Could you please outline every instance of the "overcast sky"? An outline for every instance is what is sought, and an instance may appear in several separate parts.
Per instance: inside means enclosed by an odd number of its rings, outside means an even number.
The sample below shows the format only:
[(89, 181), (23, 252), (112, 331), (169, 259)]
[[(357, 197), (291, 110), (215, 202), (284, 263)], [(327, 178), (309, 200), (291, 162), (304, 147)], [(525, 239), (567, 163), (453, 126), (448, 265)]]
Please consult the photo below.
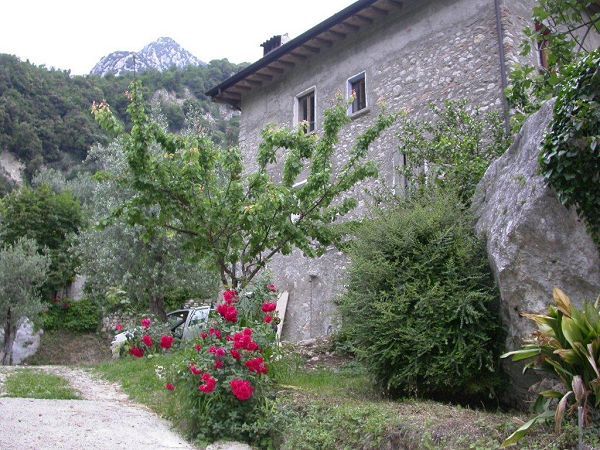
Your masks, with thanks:
[(143, 46), (161, 36), (171, 37), (187, 50), (205, 62), (215, 59), (226, 58), (235, 63), (255, 61), (262, 56), (260, 44), (273, 35), (287, 33), (293, 38), (350, 4), (354, 0), (304, 0), (300, 2), (288, 0), (170, 0), (166, 1), (148, 0), (2, 0), (0, 20), (0, 53), (10, 53), (36, 64), (71, 70), (73, 74), (87, 74), (100, 58), (116, 50), (140, 51)]

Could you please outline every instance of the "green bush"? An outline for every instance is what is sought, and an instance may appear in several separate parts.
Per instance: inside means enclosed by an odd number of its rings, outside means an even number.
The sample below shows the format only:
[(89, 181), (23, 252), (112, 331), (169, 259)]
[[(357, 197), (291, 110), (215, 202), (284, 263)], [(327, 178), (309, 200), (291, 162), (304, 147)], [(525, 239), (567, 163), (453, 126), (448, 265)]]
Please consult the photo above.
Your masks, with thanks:
[(472, 218), (455, 193), (429, 192), (387, 210), (382, 210), (359, 230), (350, 251), (351, 260), (347, 291), (340, 300), (343, 333), (378, 384), (391, 394), (405, 394), (468, 401), (491, 394), (499, 379), (496, 372), (499, 345), (502, 341), (500, 322), (496, 309), (498, 297), (482, 245), (472, 232)]
[(60, 329), (75, 332), (92, 332), (97, 331), (101, 317), (100, 309), (97, 304), (88, 299), (72, 302), (68, 299), (64, 299), (60, 303), (52, 304), (48, 309), (42, 319), (42, 327), (47, 330), (56, 330)]

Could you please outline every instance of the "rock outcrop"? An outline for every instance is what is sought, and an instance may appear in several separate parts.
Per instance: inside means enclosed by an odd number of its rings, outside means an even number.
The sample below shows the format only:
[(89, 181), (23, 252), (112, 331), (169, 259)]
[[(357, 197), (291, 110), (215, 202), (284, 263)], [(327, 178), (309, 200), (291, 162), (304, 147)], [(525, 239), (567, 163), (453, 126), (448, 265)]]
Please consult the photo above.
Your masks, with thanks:
[[(34, 355), (38, 350), (40, 345), (42, 330), (36, 330), (34, 324), (28, 319), (24, 319), (18, 327), (16, 333), (12, 348), (12, 364), (16, 365), (19, 364), (27, 358)], [(3, 343), (4, 334), (3, 330), (0, 330), (0, 343)], [(0, 349), (0, 360), (4, 354)]]
[(189, 66), (200, 66), (205, 64), (185, 49), (172, 39), (167, 37), (162, 37), (145, 46), (140, 52), (122, 51), (116, 51), (102, 58), (90, 72), (91, 75), (104, 76), (108, 74), (121, 75), (135, 71), (140, 72), (151, 70), (164, 71), (173, 67), (182, 68)]
[[(552, 289), (559, 286), (577, 305), (586, 299), (595, 299), (600, 293), (600, 259), (598, 250), (574, 210), (565, 208), (539, 174), (538, 161), (542, 140), (552, 116), (554, 102), (548, 102), (535, 114), (528, 119), (509, 150), (490, 166), (477, 188), (473, 201), (473, 207), (477, 217), (476, 232), (486, 240), (487, 253), (501, 294), (501, 313), (507, 332), (507, 349), (519, 348), (522, 342), (534, 329), (532, 322), (520, 316), (522, 312), (544, 312), (552, 302)], [(520, 397), (532, 381), (521, 376), (518, 364), (507, 362), (506, 366), (511, 377), (513, 393)]]

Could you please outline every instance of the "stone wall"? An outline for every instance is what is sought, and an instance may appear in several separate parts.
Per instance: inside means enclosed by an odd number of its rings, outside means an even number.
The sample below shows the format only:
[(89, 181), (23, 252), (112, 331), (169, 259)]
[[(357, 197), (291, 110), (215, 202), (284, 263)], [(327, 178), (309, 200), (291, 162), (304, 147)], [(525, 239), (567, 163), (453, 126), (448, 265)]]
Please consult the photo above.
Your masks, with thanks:
[[(361, 72), (366, 72), (367, 110), (357, 115), (342, 133), (336, 156), (337, 167), (346, 162), (348, 153), (356, 137), (370, 126), (383, 106), (390, 112), (405, 111), (413, 118), (427, 118), (429, 102), (439, 103), (451, 99), (466, 99), (482, 111), (496, 110), (500, 112), (502, 91), (494, 0), (439, 0), (435, 1), (405, 1), (403, 9), (380, 20), (315, 55), (276, 81), (243, 95), (240, 134), (240, 144), (250, 170), (254, 170), (261, 129), (269, 123), (292, 127), (295, 95), (314, 86), (316, 94), (316, 129), (322, 127), (323, 111), (334, 103), (337, 94), (345, 95), (347, 79)], [(344, 256), (333, 250), (317, 260), (308, 260), (295, 251), (291, 256), (275, 258), (270, 267), (277, 284), (290, 292), (283, 338), (297, 341), (329, 333), (335, 326), (333, 301), (342, 288), (346, 263)], [(369, 158), (379, 163), (380, 178), (366, 183), (351, 193), (359, 199), (359, 207), (351, 214), (356, 217), (368, 213), (369, 196), (366, 192), (375, 188), (401, 189), (403, 184), (397, 172), (402, 160), (397, 148), (397, 125), (387, 131), (371, 148)]]

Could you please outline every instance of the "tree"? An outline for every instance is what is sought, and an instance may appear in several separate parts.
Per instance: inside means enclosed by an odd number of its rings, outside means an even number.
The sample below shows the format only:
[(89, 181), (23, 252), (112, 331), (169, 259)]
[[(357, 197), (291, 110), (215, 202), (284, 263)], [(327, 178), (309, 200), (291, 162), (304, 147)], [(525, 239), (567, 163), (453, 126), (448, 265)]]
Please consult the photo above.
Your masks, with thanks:
[[(365, 161), (369, 145), (394, 121), (394, 117), (380, 115), (374, 126), (357, 139), (345, 164), (335, 170), (332, 160), (340, 129), (350, 120), (346, 113), (346, 105), (341, 102), (324, 113), (323, 135), (305, 134), (302, 129), (289, 130), (270, 127), (263, 131), (263, 141), (259, 148), (256, 172), (245, 174), (242, 156), (238, 148), (219, 149), (206, 136), (190, 134), (183, 136), (170, 134), (149, 120), (144, 108), (139, 83), (133, 83), (130, 92), (131, 101), (128, 110), (133, 125), (130, 133), (123, 134), (123, 129), (106, 104), (95, 105), (93, 111), (97, 119), (106, 130), (121, 134), (131, 174), (131, 185), (137, 195), (118, 211), (128, 222), (142, 225), (148, 229), (165, 228), (186, 237), (195, 254), (209, 261), (218, 272), (222, 283), (233, 288), (243, 287), (254, 278), (273, 256), (279, 253), (288, 254), (296, 247), (310, 258), (322, 254), (328, 246), (340, 242), (340, 236), (331, 225), (354, 208), (357, 202), (349, 193), (360, 181), (378, 174), (373, 162)], [(300, 187), (293, 186), (302, 173), (307, 173), (307, 182)], [(278, 149), (285, 149), (285, 161), (279, 162)], [(158, 208), (156, 215), (145, 214), (149, 207)], [(150, 152), (153, 144), (159, 145), (159, 153)]]
[(92, 194), (84, 208), (89, 212), (91, 223), (104, 225), (92, 227), (80, 233), (72, 252), (80, 262), (79, 271), (86, 276), (86, 291), (95, 298), (104, 299), (109, 288), (117, 288), (126, 292), (129, 300), (137, 306), (143, 305), (159, 316), (165, 318), (165, 298), (175, 292), (183, 292), (189, 296), (207, 298), (216, 293), (218, 282), (215, 274), (190, 261), (181, 239), (161, 229), (148, 236), (142, 226), (129, 225), (121, 218), (108, 219), (114, 209), (134, 197), (135, 193), (125, 187), (123, 180), (130, 176), (122, 146), (118, 141), (108, 146), (96, 146), (89, 151), (88, 161), (100, 169), (93, 179), (87, 179), (92, 188), (83, 190)]
[(482, 115), (478, 111), (468, 112), (466, 103), (447, 101), (442, 108), (431, 104), (433, 116), (429, 121), (416, 121), (407, 117), (401, 124), (399, 134), (399, 151), (407, 157), (403, 173), (407, 180), (410, 191), (420, 191), (427, 185), (453, 188), (458, 192), (464, 204), (469, 205), (477, 185), (491, 162), (501, 155), (509, 145), (500, 116), (495, 112)]
[(557, 95), (565, 83), (564, 69), (594, 50), (592, 35), (600, 33), (600, 3), (596, 0), (538, 0), (532, 12), (535, 26), (524, 28), (524, 33), (529, 39), (523, 40), (521, 47), (521, 54), (528, 57), (533, 51), (531, 42), (535, 43), (535, 50), (541, 53), (545, 61), (545, 68), (531, 65), (517, 65), (510, 75), (511, 80), (506, 94), (513, 111), (514, 130), (518, 131), (528, 115), (538, 110), (543, 102)]
[(5, 243), (12, 244), (25, 237), (37, 242), (40, 252), (48, 252), (51, 261), (43, 291), (45, 297), (55, 296), (59, 291), (67, 286), (73, 278), (75, 274), (76, 261), (68, 253), (73, 236), (83, 224), (83, 218), (79, 203), (70, 192), (56, 193), (48, 186), (43, 185), (35, 189), (24, 187), (9, 194), (0, 201), (0, 240)]
[(4, 338), (2, 365), (10, 365), (12, 361), (12, 348), (16, 333), (17, 326), (23, 317), (33, 317), (43, 309), (39, 294), (39, 288), (43, 282), (50, 262), (48, 256), (38, 254), (36, 242), (28, 239), (20, 239), (12, 245), (7, 245), (0, 249), (0, 320), (3, 325)]

